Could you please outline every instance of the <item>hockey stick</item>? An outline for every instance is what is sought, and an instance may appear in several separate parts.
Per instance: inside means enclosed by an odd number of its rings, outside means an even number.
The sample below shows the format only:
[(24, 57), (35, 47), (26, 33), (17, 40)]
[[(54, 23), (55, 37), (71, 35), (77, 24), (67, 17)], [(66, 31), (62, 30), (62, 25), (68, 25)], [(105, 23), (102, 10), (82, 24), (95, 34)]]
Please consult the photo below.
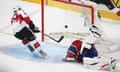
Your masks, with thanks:
[(44, 34), (44, 35), (53, 40), (57, 42), (58, 43), (62, 41), (64, 37), (65, 36), (61, 36), (58, 41), (57, 39), (56, 41), (56, 39), (52, 37), (47, 34), (40, 31), (40, 33)]

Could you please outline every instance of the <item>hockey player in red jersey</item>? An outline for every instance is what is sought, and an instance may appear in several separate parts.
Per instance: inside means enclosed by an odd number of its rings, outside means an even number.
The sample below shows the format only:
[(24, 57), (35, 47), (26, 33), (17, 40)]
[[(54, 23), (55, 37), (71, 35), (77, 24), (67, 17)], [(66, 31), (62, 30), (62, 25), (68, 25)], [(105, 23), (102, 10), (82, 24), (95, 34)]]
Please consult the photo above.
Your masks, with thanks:
[[(32, 20), (31, 20), (29, 15), (19, 6), (16, 6), (16, 8), (13, 8), (14, 12), (13, 17), (14, 19), (14, 16), (18, 16), (22, 18), (24, 19), (22, 20), (26, 21), (24, 22), (28, 24), (30, 29), (35, 33), (37, 33), (41, 31), (37, 28), (39, 27), (36, 27)], [(12, 21), (11, 20), (11, 22), (12, 22)]]
[(13, 28), (13, 32), (15, 37), (20, 40), (21, 40), (23, 44), (27, 46), (30, 50), (31, 52), (35, 52), (34, 51), (36, 48), (40, 54), (45, 57), (46, 56), (48, 55), (40, 48), (40, 44), (36, 39), (36, 35), (35, 37), (34, 33), (39, 32), (38, 28), (36, 27), (35, 26), (30, 18), (27, 14), (27, 13), (22, 10), (23, 9), (18, 6), (17, 7), (13, 8), (13, 15), (11, 19), (11, 24)]

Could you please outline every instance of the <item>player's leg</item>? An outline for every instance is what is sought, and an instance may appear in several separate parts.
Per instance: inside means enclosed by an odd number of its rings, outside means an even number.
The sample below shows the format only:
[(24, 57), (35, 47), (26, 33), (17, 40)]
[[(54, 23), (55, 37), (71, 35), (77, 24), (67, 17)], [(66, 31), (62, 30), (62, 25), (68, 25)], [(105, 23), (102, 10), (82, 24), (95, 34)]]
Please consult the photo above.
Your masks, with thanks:
[(29, 16), (25, 16), (27, 17), (24, 17), (24, 21), (28, 24), (30, 29), (34, 32), (36, 33), (40, 32), (39, 28), (35, 26), (35, 25), (32, 20), (31, 20)]
[(22, 44), (23, 44), (28, 47), (28, 49), (32, 52), (34, 52), (34, 48), (31, 46), (29, 44), (30, 41), (27, 39), (26, 40), (25, 30), (26, 32), (26, 27), (21, 30), (22, 31), (17, 32), (14, 36), (19, 39), (22, 40)]
[(23, 41), (21, 42), (28, 47), (31, 52), (35, 51), (33, 50), (36, 49), (37, 49), (39, 53), (43, 56), (44, 56), (48, 55), (40, 48), (40, 44), (36, 39), (36, 38), (32, 32), (26, 27), (24, 27), (21, 31), (16, 33), (15, 36), (17, 38)]
[(29, 44), (29, 40), (25, 39), (21, 41), (23, 42), (22, 43), (27, 46), (30, 51), (33, 52), (34, 52), (34, 48)]
[(24, 33), (25, 35), (27, 40), (29, 40), (29, 46), (34, 48), (34, 49), (38, 50), (39, 53), (43, 56), (47, 56), (47, 54), (40, 48), (40, 44), (36, 39), (35, 35), (27, 28), (24, 29)]

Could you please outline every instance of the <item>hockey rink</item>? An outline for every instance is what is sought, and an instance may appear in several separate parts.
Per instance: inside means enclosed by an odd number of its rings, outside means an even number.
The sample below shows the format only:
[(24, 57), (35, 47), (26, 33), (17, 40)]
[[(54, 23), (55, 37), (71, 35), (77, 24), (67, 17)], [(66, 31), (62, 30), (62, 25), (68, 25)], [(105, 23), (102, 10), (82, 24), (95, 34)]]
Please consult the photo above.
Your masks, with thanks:
[[(20, 41), (15, 38), (14, 37), (12, 33), (12, 29), (10, 26), (10, 19), (12, 15), (12, 7), (14, 7), (16, 5), (20, 5), (26, 9), (26, 11), (30, 14), (31, 14), (32, 19), (35, 21), (35, 25), (36, 24), (40, 24), (39, 20), (40, 19), (35, 16), (39, 15), (40, 17), (39, 10), (39, 5), (34, 4), (30, 3), (23, 2), (19, 2), (19, 0), (18, 1), (18, 2), (14, 0), (0, 0), (0, 10), (1, 8), (0, 17), (0, 54), (0, 72), (109, 72), (107, 71), (103, 71), (86, 68), (84, 67), (80, 64), (64, 62), (63, 63), (62, 59), (65, 55), (67, 50), (67, 48), (63, 46), (59, 45), (59, 43), (56, 44), (43, 42), (39, 41), (41, 45), (41, 48), (45, 50), (49, 57), (46, 59), (45, 59), (36, 51), (33, 53), (30, 52), (25, 46), (21, 44), (21, 41)], [(107, 50), (104, 48), (100, 48), (103, 50), (101, 50), (101, 54), (104, 56), (108, 57), (112, 57), (116, 59), (120, 60), (120, 42), (119, 44), (120, 38), (120, 33), (119, 35), (120, 29), (120, 23), (116, 22), (117, 23), (102, 21), (98, 22), (96, 22), (101, 24), (100, 27), (101, 27), (108, 38), (115, 43), (115, 47), (114, 45), (113, 48), (110, 48), (110, 52), (109, 52), (102, 54), (103, 53), (102, 51), (103, 51)], [(116, 72), (120, 72), (120, 63), (117, 64), (118, 67), (116, 71)], [(69, 39), (68, 38), (64, 38), (64, 41), (61, 43), (65, 43), (65, 39)], [(37, 35), (38, 39), (40, 39), (39, 37), (41, 36)], [(33, 10), (31, 10), (32, 7)], [(108, 45), (104, 46), (105, 47)], [(30, 6), (31, 8), (29, 8)], [(36, 25), (38, 26), (40, 25)]]

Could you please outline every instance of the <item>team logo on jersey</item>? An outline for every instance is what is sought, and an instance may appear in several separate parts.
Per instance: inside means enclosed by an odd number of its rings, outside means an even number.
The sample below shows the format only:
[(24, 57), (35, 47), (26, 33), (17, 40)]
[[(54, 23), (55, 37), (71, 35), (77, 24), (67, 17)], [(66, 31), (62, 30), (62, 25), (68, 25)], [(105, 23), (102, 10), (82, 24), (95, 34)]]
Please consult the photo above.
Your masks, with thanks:
[(120, 8), (120, 0), (113, 0), (113, 1), (116, 6), (116, 7)]

